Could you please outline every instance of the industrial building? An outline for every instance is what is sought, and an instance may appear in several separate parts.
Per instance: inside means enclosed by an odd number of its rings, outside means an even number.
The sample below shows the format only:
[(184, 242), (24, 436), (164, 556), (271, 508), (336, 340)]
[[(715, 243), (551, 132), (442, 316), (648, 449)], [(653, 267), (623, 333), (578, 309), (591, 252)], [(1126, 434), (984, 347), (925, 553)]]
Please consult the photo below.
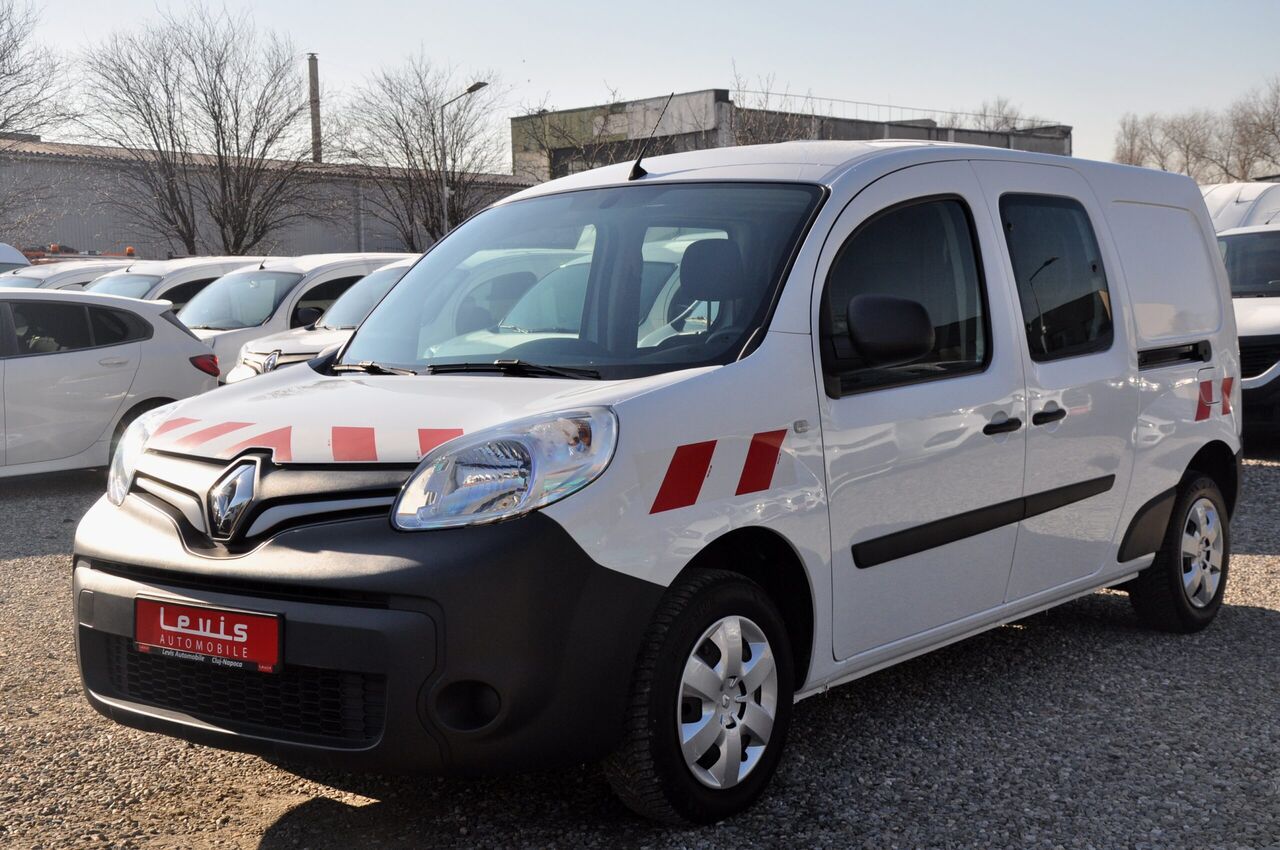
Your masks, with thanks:
[[(633, 157), (639, 144), (653, 132), (650, 154), (799, 139), (866, 140), (887, 138), (954, 142), (1064, 155), (1072, 153), (1072, 127), (1060, 124), (1031, 122), (1004, 130), (966, 127), (964, 121), (982, 117), (950, 112), (932, 112), (874, 104), (748, 92), (737, 104), (728, 89), (710, 89), (679, 94), (657, 97), (525, 115), (511, 119), (514, 174), (537, 182)], [(841, 110), (854, 115), (822, 114)], [(857, 117), (859, 112), (878, 117)]]

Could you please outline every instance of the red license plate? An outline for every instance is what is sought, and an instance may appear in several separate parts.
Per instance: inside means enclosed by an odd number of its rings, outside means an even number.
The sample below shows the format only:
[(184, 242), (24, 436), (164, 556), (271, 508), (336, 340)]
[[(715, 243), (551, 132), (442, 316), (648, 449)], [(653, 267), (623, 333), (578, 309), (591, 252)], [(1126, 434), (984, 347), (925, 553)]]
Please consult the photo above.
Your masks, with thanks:
[(135, 599), (135, 640), (138, 651), (224, 666), (270, 673), (279, 670), (281, 650), (281, 619), (278, 615), (229, 610), (141, 598)]

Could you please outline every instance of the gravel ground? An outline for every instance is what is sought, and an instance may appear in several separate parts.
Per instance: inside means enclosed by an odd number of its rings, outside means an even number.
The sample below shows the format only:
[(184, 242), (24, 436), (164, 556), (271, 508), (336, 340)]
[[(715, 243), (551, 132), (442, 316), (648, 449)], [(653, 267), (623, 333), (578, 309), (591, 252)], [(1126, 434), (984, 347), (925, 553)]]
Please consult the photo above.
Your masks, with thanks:
[(1275, 709), (1280, 660), (1280, 453), (1280, 445), (1251, 446), (1226, 605), (1213, 628), (1192, 637), (1173, 637), (1139, 630), (1123, 594), (1104, 592), (978, 637), (799, 704), (787, 758), (767, 795), (749, 814), (703, 830), (669, 831), (635, 819), (613, 800), (595, 767), (495, 780), (367, 779), (354, 792), (295, 777), (252, 757), (218, 752), (115, 726), (93, 712), (81, 696), (69, 627), (69, 552), (76, 520), (102, 490), (101, 476), (85, 473), (0, 484), (0, 847), (314, 848), (475, 846), (706, 847), (710, 846), (1223, 848), (1280, 846), (1280, 720)]

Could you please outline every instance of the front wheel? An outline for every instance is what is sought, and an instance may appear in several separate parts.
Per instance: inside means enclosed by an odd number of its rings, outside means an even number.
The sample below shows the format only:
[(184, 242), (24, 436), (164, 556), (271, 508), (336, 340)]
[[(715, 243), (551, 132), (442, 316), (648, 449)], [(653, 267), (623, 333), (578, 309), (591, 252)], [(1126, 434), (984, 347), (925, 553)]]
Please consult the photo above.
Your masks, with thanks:
[(606, 774), (618, 798), (637, 813), (671, 824), (710, 823), (747, 809), (763, 791), (779, 763), (790, 719), (794, 688), (792, 656), (787, 633), (777, 608), (758, 585), (734, 573), (707, 569), (677, 583), (667, 591), (646, 637), (634, 678), (624, 743), (606, 762)]
[(1185, 480), (1179, 490), (1163, 545), (1152, 564), (1128, 585), (1131, 603), (1144, 625), (1166, 631), (1188, 633), (1203, 629), (1215, 618), (1222, 604), (1227, 582), (1230, 556), (1230, 532), (1225, 502), (1216, 484), (1205, 475)]

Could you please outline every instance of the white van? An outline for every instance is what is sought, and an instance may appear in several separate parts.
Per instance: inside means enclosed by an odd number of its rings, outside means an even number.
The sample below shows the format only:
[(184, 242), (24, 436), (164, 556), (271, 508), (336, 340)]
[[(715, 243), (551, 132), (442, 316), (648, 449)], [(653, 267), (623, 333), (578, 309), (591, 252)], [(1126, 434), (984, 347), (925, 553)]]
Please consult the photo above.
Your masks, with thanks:
[(85, 287), (86, 291), (147, 300), (166, 300), (172, 304), (175, 311), (180, 310), (199, 292), (222, 275), (251, 263), (260, 263), (263, 257), (225, 256), (221, 257), (190, 257), (167, 260), (134, 262), (98, 277)]
[(1232, 293), (1236, 321), (1238, 326), (1243, 410), (1246, 425), (1272, 429), (1280, 424), (1280, 355), (1280, 224), (1226, 229), (1219, 232), (1218, 239)]
[(242, 346), (237, 364), (228, 372), (226, 382), (233, 383), (287, 366), (300, 364), (317, 356), (321, 351), (345, 343), (355, 328), (417, 260), (418, 254), (378, 268), (356, 282), (331, 305), (315, 323), (252, 340)]
[(1270, 224), (1274, 220), (1280, 220), (1280, 183), (1260, 181), (1202, 185), (1201, 191), (1215, 229), (1219, 233), (1229, 229)]
[(221, 382), (237, 362), (240, 349), (246, 342), (285, 330), (314, 324), (332, 303), (358, 280), (387, 262), (412, 256), (407, 254), (366, 253), (362, 254), (319, 254), (288, 258), (267, 258), (227, 273), (202, 290), (178, 312), (178, 317), (200, 337), (211, 345), (221, 364)]
[[(615, 790), (636, 811), (670, 822), (709, 822), (744, 809), (761, 793), (781, 758), (794, 700), (1106, 586), (1126, 588), (1143, 623), (1178, 633), (1206, 627), (1223, 601), (1239, 475), (1239, 368), (1228, 286), (1204, 204), (1191, 180), (1161, 172), (983, 147), (890, 142), (812, 142), (697, 151), (589, 171), (531, 188), (475, 216), (430, 250), (366, 318), (342, 351), (162, 410), (129, 430), (110, 488), (77, 529), (74, 575), (79, 660), (90, 703), (119, 722), (225, 748), (355, 769), (474, 773), (604, 758)], [(457, 291), (475, 257), (528, 259), (532, 250), (586, 253), (539, 274), (533, 288), (477, 341)]]

